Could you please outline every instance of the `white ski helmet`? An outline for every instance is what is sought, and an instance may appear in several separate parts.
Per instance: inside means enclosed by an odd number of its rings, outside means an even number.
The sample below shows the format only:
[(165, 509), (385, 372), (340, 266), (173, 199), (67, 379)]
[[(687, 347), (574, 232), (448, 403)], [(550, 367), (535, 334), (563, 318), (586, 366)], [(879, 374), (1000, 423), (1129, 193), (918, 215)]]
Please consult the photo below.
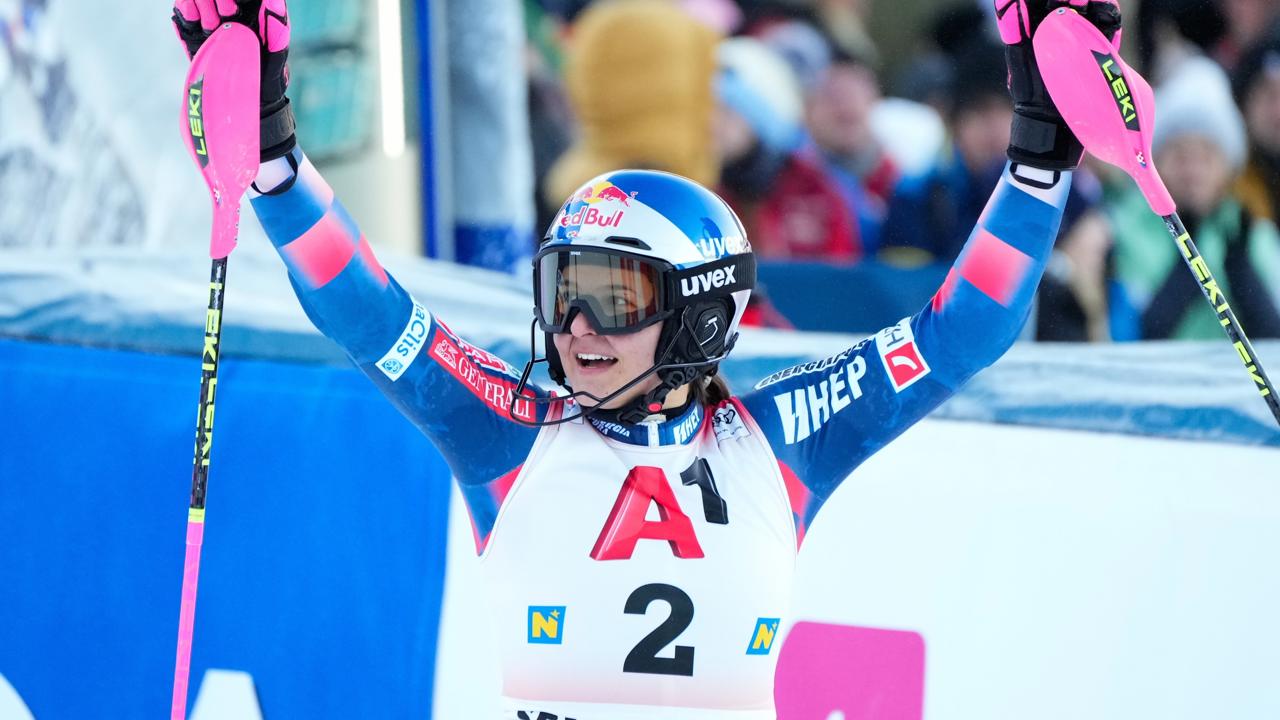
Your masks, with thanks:
[[(554, 381), (569, 387), (550, 335), (567, 332), (575, 314), (582, 313), (596, 332), (604, 335), (632, 332), (659, 322), (664, 323), (652, 367), (614, 395), (656, 372), (661, 385), (630, 406), (632, 421), (659, 409), (669, 391), (715, 372), (736, 341), (738, 328), (756, 279), (755, 260), (740, 219), (722, 198), (696, 182), (674, 174), (650, 170), (620, 170), (595, 177), (580, 187), (566, 202), (549, 227), (533, 262), (536, 322), (545, 333), (548, 368)], [(593, 398), (602, 404), (610, 398)]]

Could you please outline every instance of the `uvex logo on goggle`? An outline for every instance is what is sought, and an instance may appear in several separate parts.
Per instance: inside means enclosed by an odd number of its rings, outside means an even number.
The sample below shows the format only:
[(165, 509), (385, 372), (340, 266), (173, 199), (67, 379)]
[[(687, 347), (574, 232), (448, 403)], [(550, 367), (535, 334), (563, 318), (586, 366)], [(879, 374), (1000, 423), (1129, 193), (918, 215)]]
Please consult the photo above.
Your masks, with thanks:
[(736, 282), (734, 275), (736, 267), (731, 266), (726, 268), (720, 268), (691, 277), (681, 278), (681, 293), (685, 298), (730, 285)]

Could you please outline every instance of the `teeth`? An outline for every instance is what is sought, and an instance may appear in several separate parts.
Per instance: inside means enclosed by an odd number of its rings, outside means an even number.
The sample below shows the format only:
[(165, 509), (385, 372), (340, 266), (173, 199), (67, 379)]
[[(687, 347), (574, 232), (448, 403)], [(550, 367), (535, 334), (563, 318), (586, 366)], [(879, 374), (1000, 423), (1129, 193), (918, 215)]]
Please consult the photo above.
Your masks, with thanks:
[(593, 361), (616, 360), (613, 357), (595, 354), (585, 353), (578, 353), (577, 355), (578, 359), (585, 361)]

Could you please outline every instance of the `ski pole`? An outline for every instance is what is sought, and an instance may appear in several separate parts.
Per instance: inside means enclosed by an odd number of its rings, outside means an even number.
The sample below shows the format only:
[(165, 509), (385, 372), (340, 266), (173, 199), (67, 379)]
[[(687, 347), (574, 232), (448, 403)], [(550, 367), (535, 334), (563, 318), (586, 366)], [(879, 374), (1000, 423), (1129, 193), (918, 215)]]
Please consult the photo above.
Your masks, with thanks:
[(1152, 143), (1155, 115), (1154, 93), (1144, 78), (1125, 63), (1119, 53), (1119, 35), (1114, 45), (1090, 22), (1068, 7), (1054, 10), (1039, 26), (1033, 40), (1037, 63), (1048, 90), (1065, 121), (1089, 153), (1127, 173), (1136, 182), (1152, 210), (1161, 217), (1185, 264), (1195, 277), (1256, 388), (1280, 425), (1280, 399), (1258, 356), (1219, 285), (1176, 212), (1176, 205), (1153, 163)]
[(241, 24), (227, 23), (214, 30), (192, 60), (184, 86), (182, 136), (209, 189), (213, 204), (210, 255), (212, 259), (209, 297), (202, 354), (202, 372), (195, 445), (171, 711), (171, 720), (185, 720), (199, 567), (204, 529), (205, 501), (211, 452), (227, 261), (237, 239), (240, 200), (255, 177), (259, 163), (259, 125), (260, 45), (254, 32)]

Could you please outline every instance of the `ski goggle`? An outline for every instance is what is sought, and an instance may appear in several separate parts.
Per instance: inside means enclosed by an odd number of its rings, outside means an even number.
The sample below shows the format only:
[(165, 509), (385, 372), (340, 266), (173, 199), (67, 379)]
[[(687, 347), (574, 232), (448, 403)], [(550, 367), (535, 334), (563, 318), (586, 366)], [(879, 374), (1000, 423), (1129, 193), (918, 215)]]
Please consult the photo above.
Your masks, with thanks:
[(559, 249), (539, 255), (535, 260), (535, 297), (539, 325), (546, 332), (567, 333), (575, 312), (582, 313), (598, 334), (615, 334), (633, 331), (650, 325), (669, 316), (663, 278), (670, 267), (657, 260), (603, 251)]
[(728, 296), (735, 292), (754, 288), (756, 277), (755, 257), (749, 253), (733, 255), (685, 269), (678, 269), (663, 260), (607, 249), (558, 246), (544, 249), (534, 259), (534, 288), (537, 320), (543, 331), (553, 333), (567, 333), (575, 313), (582, 313), (597, 333), (607, 335), (634, 331), (665, 319), (680, 309), (711, 298)]

